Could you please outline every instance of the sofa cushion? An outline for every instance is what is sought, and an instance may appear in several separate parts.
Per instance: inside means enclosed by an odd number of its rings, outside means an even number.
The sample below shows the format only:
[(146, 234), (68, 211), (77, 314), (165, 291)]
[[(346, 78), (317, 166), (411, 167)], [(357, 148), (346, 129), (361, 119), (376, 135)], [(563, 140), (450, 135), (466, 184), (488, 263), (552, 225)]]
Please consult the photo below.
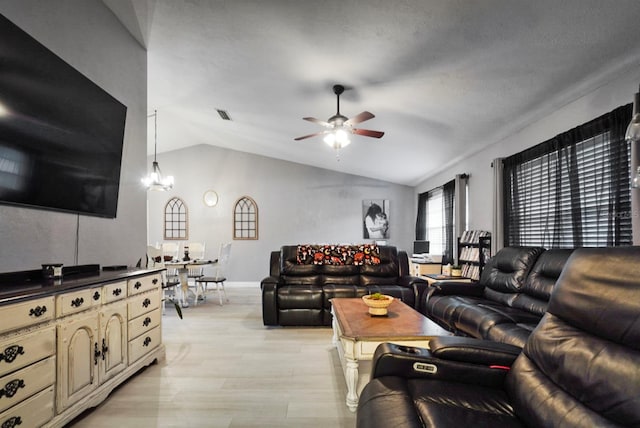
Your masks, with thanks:
[(521, 309), (508, 307), (495, 302), (485, 300), (473, 305), (466, 305), (462, 306), (457, 310), (454, 322), (455, 329), (476, 338), (486, 338), (489, 331), (498, 324), (507, 323), (536, 323), (540, 321), (540, 316)]
[[(522, 428), (526, 427), (516, 418), (506, 395), (502, 390), (470, 384), (459, 384), (434, 380), (428, 381), (389, 376), (377, 378), (370, 381), (360, 398), (358, 413), (358, 427), (421, 427), (425, 426), (460, 427), (470, 426), (487, 427)], [(368, 421), (368, 417), (376, 418)]]
[(482, 272), (480, 282), (485, 288), (504, 293), (511, 293), (516, 292), (523, 288), (526, 278), (540, 254), (544, 253), (544, 249), (540, 247), (505, 247), (494, 256), (489, 259)]
[(323, 292), (322, 287), (311, 285), (298, 285), (286, 286), (286, 285), (278, 288), (277, 295), (277, 304), (280, 309), (322, 309), (323, 306), (322, 301)]
[(552, 249), (546, 251), (539, 256), (526, 279), (522, 292), (512, 301), (512, 306), (516, 308), (521, 308), (533, 313), (537, 314), (541, 317), (544, 313), (556, 282), (562, 271), (566, 262), (572, 253), (574, 249)]
[(503, 323), (494, 325), (486, 334), (485, 338), (493, 341), (510, 344), (521, 348), (525, 346), (528, 338), (532, 332), (537, 327), (538, 322), (534, 323)]
[(455, 320), (457, 320), (457, 311), (458, 311), (467, 306), (476, 305), (480, 302), (485, 301), (485, 299), (481, 297), (450, 295), (434, 295), (427, 301), (426, 306), (425, 315), (443, 327), (451, 331), (455, 331)]
[(352, 285), (338, 284), (332, 283), (334, 284), (327, 284), (323, 286), (323, 306), (326, 310), (331, 308), (330, 300), (334, 298), (356, 298), (361, 297), (369, 293), (366, 288), (356, 285)]

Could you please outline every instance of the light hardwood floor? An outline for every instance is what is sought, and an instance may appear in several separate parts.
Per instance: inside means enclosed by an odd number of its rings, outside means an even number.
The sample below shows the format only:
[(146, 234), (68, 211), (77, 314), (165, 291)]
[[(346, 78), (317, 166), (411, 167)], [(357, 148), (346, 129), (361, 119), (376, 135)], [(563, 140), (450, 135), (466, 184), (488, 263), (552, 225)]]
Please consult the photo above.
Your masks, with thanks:
[(345, 407), (346, 386), (337, 353), (331, 342), (331, 328), (266, 328), (262, 323), (260, 290), (258, 283), (228, 283), (226, 288), (230, 303), (219, 307), (216, 292), (209, 294), (206, 302), (183, 309), (184, 320), (178, 318), (172, 305), (168, 304), (163, 320), (163, 340), (167, 349), (167, 360), (146, 368), (117, 389), (100, 406), (85, 413), (68, 425), (75, 428), (124, 427), (323, 427), (355, 427), (355, 415)]

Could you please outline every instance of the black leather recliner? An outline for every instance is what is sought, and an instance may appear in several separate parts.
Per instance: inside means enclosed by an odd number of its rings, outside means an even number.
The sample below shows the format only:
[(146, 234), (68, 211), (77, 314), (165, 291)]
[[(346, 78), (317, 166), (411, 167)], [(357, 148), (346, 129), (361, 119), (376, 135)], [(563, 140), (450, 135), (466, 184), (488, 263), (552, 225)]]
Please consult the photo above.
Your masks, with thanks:
[(556, 249), (546, 250), (540, 247), (505, 247), (489, 260), (483, 271), (479, 283), (467, 284), (440, 282), (436, 283), (426, 291), (421, 302), (421, 312), (445, 328), (459, 335), (492, 340), (523, 347), (528, 337), (543, 316), (555, 283), (573, 249)]
[(377, 292), (393, 296), (411, 307), (416, 308), (418, 294), (422, 288), (426, 288), (427, 282), (423, 279), (410, 276), (407, 253), (399, 250), (394, 246), (379, 246), (380, 264), (374, 265), (329, 265), (299, 264), (297, 260), (297, 245), (284, 245), (280, 251), (271, 252), (270, 275), (261, 281), (263, 320), (264, 325), (299, 326), (330, 326), (332, 321), (330, 299), (337, 297), (345, 297), (354, 298)]
[(620, 247), (602, 249), (578, 249), (573, 253), (559, 278), (543, 319), (531, 335), (521, 353), (510, 363), (519, 348), (505, 344), (464, 337), (440, 338), (433, 340), (429, 350), (381, 344), (374, 355), (371, 380), (360, 396), (357, 418), (357, 428), (394, 427), (560, 427), (565, 428), (604, 427), (640, 427), (640, 247)]

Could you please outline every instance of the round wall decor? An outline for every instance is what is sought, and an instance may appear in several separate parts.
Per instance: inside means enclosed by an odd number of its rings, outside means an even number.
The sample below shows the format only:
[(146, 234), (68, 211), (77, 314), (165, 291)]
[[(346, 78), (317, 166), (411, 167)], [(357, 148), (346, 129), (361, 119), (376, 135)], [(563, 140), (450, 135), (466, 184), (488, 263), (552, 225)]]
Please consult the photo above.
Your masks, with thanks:
[(216, 192), (212, 190), (209, 190), (204, 193), (203, 199), (206, 206), (212, 207), (215, 206), (218, 202), (218, 196)]

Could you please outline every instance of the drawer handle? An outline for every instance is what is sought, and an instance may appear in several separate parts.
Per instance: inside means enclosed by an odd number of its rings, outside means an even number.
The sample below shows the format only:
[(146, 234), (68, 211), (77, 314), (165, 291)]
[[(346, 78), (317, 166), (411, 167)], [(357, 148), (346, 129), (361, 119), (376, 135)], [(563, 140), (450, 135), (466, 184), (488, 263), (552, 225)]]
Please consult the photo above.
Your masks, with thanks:
[(2, 424), (2, 428), (13, 428), (18, 425), (22, 425), (22, 421), (20, 416), (15, 416), (8, 419)]
[(93, 300), (96, 301), (100, 299), (100, 293), (97, 291), (96, 291), (93, 296)]
[(146, 337), (143, 343), (143, 346), (147, 347), (151, 343), (151, 339), (150, 337)]
[(24, 388), (25, 386), (24, 380), (20, 379), (16, 379), (7, 383), (4, 388), (0, 390), (0, 399), (4, 396), (11, 398), (17, 393), (20, 388)]
[(74, 307), (79, 307), (84, 303), (84, 299), (82, 298), (77, 298), (71, 301), (71, 306)]
[(152, 281), (152, 282), (155, 286), (158, 282), (158, 279), (156, 278), (155, 277)]
[(151, 304), (151, 300), (148, 298), (144, 298), (146, 299), (142, 302), (142, 306), (145, 308), (146, 308)]
[(33, 316), (38, 317), (42, 316), (47, 310), (46, 306), (42, 305), (44, 306), (38, 306), (35, 308), (31, 308), (29, 314), (29, 316)]
[(134, 288), (137, 290), (142, 286), (141, 282), (137, 281), (134, 285)]
[(116, 288), (118, 289), (114, 289), (112, 293), (113, 293), (113, 295), (117, 297), (118, 296), (122, 293), (122, 289), (120, 288)]
[(0, 362), (3, 360), (8, 363), (12, 363), (17, 357), (19, 355), (24, 355), (24, 349), (22, 346), (18, 345), (14, 345), (5, 349), (3, 353), (1, 354), (0, 355)]
[(102, 342), (102, 358), (103, 362), (106, 358), (106, 355), (109, 349), (107, 345), (106, 346), (106, 341), (103, 337)]
[(144, 321), (143, 322), (143, 326), (146, 327), (150, 325), (151, 321), (152, 321), (150, 317), (146, 317)]

